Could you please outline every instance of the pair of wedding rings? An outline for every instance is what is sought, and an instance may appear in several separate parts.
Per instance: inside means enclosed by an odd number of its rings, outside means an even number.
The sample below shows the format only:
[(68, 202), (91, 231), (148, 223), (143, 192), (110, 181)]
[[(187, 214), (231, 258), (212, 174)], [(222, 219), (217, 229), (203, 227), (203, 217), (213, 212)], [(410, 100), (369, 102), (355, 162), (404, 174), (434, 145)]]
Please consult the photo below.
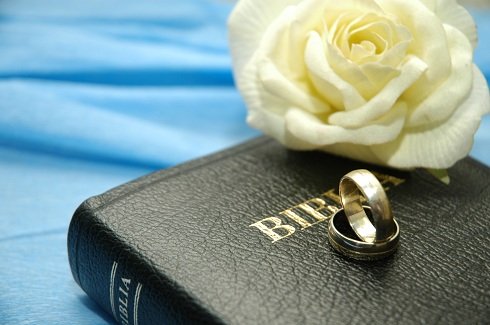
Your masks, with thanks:
[(400, 232), (398, 224), (394, 219), (389, 201), (381, 184), (372, 173), (367, 170), (361, 169), (347, 173), (340, 181), (339, 192), (343, 208), (333, 215), (329, 222), (328, 233), (329, 240), (333, 248), (339, 252), (351, 258), (362, 260), (377, 260), (391, 255), (396, 249), (398, 245)]

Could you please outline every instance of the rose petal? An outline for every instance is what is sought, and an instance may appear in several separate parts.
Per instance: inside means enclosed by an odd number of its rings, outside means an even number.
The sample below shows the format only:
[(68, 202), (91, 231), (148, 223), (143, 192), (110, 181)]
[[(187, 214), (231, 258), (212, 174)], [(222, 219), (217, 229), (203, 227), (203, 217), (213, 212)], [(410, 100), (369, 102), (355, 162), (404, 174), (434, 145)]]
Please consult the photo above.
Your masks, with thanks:
[[(363, 21), (361, 26), (357, 26), (353, 29), (349, 31), (348, 39), (351, 44), (351, 48), (350, 59), (358, 64), (362, 64), (365, 62), (369, 62), (378, 61), (387, 50), (392, 47), (392, 33), (391, 26), (388, 25), (386, 21), (380, 20), (379, 17), (373, 17), (367, 21)], [(358, 59), (355, 57), (353, 51), (356, 46), (368, 49), (368, 55), (364, 55)], [(370, 61), (366, 61), (367, 58)]]
[[(339, 18), (336, 19), (335, 24), (335, 29), (328, 33), (331, 44), (335, 44), (347, 59), (351, 57), (351, 43), (353, 36), (355, 39), (355, 33), (361, 33), (365, 30), (365, 26), (371, 23), (379, 21), (379, 16), (372, 13), (365, 13), (357, 11), (349, 11), (345, 14), (341, 14)], [(373, 34), (370, 30), (366, 33)], [(368, 35), (372, 40), (372, 35)]]
[[(247, 117), (247, 123), (256, 128), (263, 131), (266, 134), (274, 138), (284, 145), (288, 144), (286, 135), (285, 120), (283, 115), (274, 113), (274, 112), (263, 110), (249, 110), (249, 113)], [(307, 149), (313, 149), (312, 147)]]
[(465, 36), (456, 28), (446, 25), (445, 28), (449, 45), (452, 64), (451, 73), (441, 86), (412, 111), (407, 121), (407, 127), (413, 127), (422, 125), (426, 123), (435, 123), (445, 120), (458, 108), (468, 95), (471, 88), (473, 79), (472, 72), (472, 50), (471, 45)]
[[(281, 66), (277, 69), (291, 69), (288, 65), (295, 64), (293, 60), (287, 58), (291, 58), (289, 49), (293, 46), (290, 36), (291, 34), (291, 23), (298, 19), (297, 12), (294, 6), (283, 6), (281, 9), (267, 27), (267, 31), (263, 33), (255, 50), (242, 67), (239, 62), (246, 59), (240, 51), (240, 42), (231, 44), (235, 62), (234, 63), (235, 71), (234, 72), (237, 85), (240, 90), (250, 112), (267, 109), (279, 114), (283, 114), (289, 104), (265, 91), (262, 83), (259, 79), (259, 74), (258, 67), (271, 56), (275, 55), (275, 51), (279, 51), (283, 50), (287, 55), (284, 57), (274, 57), (274, 63)], [(252, 19), (252, 24), (254, 19), (246, 16), (252, 12), (245, 10), (248, 6), (241, 9), (235, 9), (238, 13), (236, 17), (247, 19)], [(235, 26), (236, 18), (230, 18), (230, 28), (235, 32), (239, 31), (240, 25)], [(298, 73), (298, 71), (288, 71), (288, 77), (294, 78), (294, 73)], [(247, 45), (248, 40), (245, 37), (243, 45), (252, 46), (253, 42)], [(233, 52), (234, 45), (238, 44), (236, 49), (237, 54)], [(302, 55), (297, 61), (302, 62)], [(280, 8), (273, 4), (277, 11)], [(319, 0), (311, 0), (307, 2), (321, 1)], [(256, 127), (263, 130), (266, 128)], [(236, 35), (237, 38), (244, 37)], [(248, 22), (242, 21), (245, 25)]]
[(326, 5), (324, 6), (330, 10), (328, 11), (333, 11), (346, 10), (344, 9), (350, 10), (357, 9), (364, 13), (371, 12), (379, 13), (383, 13), (383, 9), (374, 1), (358, 0), (344, 0), (340, 1), (336, 0), (322, 0)]
[(348, 128), (359, 127), (379, 118), (384, 114), (387, 114), (404, 91), (414, 83), (423, 74), (427, 67), (424, 62), (417, 58), (412, 56), (408, 60), (402, 67), (400, 75), (389, 82), (384, 89), (364, 105), (354, 110), (336, 112), (330, 115), (328, 122), (332, 124)]
[(445, 24), (455, 27), (465, 34), (469, 41), (471, 42), (473, 49), (476, 48), (478, 41), (477, 31), (475, 23), (471, 15), (465, 8), (458, 4), (456, 0), (421, 0), (424, 4), (440, 18), (443, 22)]
[(242, 0), (237, 3), (228, 20), (230, 49), (233, 59), (233, 65), (235, 76), (238, 76), (237, 80), (240, 80), (240, 76), (246, 64), (251, 58), (253, 54), (258, 48), (265, 31), (274, 19), (275, 20), (286, 7), (299, 3), (303, 0), (264, 1)]
[[(405, 56), (408, 45), (408, 40), (397, 45), (386, 53), (386, 64), (383, 57), (379, 65), (365, 64), (360, 66), (348, 59), (334, 46), (327, 42), (326, 53), (327, 60), (332, 70), (342, 79), (354, 87), (364, 99), (369, 99), (376, 95), (386, 84), (389, 80), (398, 75), (397, 69), (389, 66), (395, 66), (399, 64)], [(344, 109), (349, 110), (358, 106), (349, 106)]]
[(429, 94), (433, 92), (448, 75), (451, 69), (451, 63), (448, 46), (446, 40), (446, 35), (441, 21), (438, 17), (419, 1), (395, 0), (377, 0), (383, 9), (397, 17), (403, 25), (407, 27), (412, 34), (413, 38), (408, 51), (425, 62), (429, 67), (425, 74), (411, 87), (407, 91), (407, 96), (413, 104), (423, 99)]
[(386, 87), (388, 83), (401, 74), (401, 69), (394, 68), (380, 63), (374, 62), (376, 63), (368, 63), (361, 66), (361, 70), (371, 83), (372, 87), (370, 92), (363, 94), (368, 98), (366, 99), (372, 100), (382, 89)]
[(397, 25), (395, 23), (393, 27), (395, 31), (392, 36), (394, 39), (392, 42), (393, 44), (390, 49), (387, 50), (380, 59), (379, 63), (393, 67), (397, 67), (400, 63), (402, 58), (406, 57), (407, 50), (412, 40), (413, 40), (412, 35), (406, 27), (402, 25)]
[(331, 68), (324, 54), (325, 50), (324, 43), (318, 33), (312, 32), (309, 35), (305, 52), (305, 63), (311, 76), (311, 80), (320, 94), (329, 102), (337, 108), (345, 107), (347, 109), (351, 109), (362, 105), (366, 102), (356, 89), (339, 77)]
[(324, 124), (319, 118), (302, 110), (293, 108), (289, 109), (285, 117), (286, 121), (286, 127), (292, 134), (308, 143), (318, 146), (324, 146), (336, 143), (349, 143), (367, 145), (383, 143), (394, 140), (399, 134), (403, 127), (406, 111), (404, 103), (396, 104), (391, 111), (386, 114), (379, 120), (355, 129), (348, 129), (340, 126)]
[(331, 110), (329, 105), (325, 102), (317, 98), (313, 95), (311, 90), (304, 90), (299, 87), (297, 83), (295, 83), (290, 79), (284, 76), (270, 60), (264, 59), (259, 65), (259, 77), (265, 89), (274, 95), (286, 101), (290, 105), (294, 105), (313, 113), (325, 113)]
[(400, 168), (422, 167), (439, 169), (448, 168), (468, 154), (473, 142), (473, 137), (479, 125), (483, 115), (490, 112), (490, 96), (486, 80), (477, 67), (473, 65), (473, 87), (469, 96), (458, 108), (450, 118), (442, 123), (408, 130), (393, 142), (372, 147), (373, 152), (378, 156), (381, 161), (385, 161), (390, 166)]
[(376, 49), (377, 49), (375, 44), (369, 41), (362, 41), (358, 44), (353, 44), (351, 48), (350, 59), (355, 62), (359, 63), (363, 63), (367, 61), (369, 62), (373, 60), (376, 54)]
[[(356, 88), (356, 89), (363, 98), (369, 98), (369, 95), (373, 93), (374, 86), (363, 72), (359, 66), (354, 63), (343, 56), (338, 49), (327, 42), (326, 45), (326, 57), (329, 64), (332, 70), (342, 79)], [(357, 107), (347, 107), (344, 109), (353, 109)]]
[(289, 79), (303, 83), (306, 73), (303, 58), (307, 35), (312, 30), (318, 28), (321, 21), (322, 11), (317, 9), (321, 9), (322, 0), (305, 0), (297, 5), (285, 8), (281, 13), (271, 24), (266, 31), (259, 47), (264, 51), (264, 55), (271, 58), (280, 71), (287, 75)]

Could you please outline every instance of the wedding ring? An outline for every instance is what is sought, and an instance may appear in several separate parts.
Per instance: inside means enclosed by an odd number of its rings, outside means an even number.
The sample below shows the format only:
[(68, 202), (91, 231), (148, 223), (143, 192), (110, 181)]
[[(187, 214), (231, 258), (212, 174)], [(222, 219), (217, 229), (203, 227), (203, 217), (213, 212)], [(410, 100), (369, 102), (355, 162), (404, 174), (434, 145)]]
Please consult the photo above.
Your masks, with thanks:
[[(332, 217), (329, 222), (328, 233), (329, 242), (336, 251), (348, 257), (359, 260), (376, 260), (384, 258), (394, 253), (398, 246), (399, 242), (399, 227), (396, 221), (393, 218), (394, 232), (390, 237), (383, 241), (377, 242), (366, 242), (359, 239), (351, 228), (346, 216), (344, 209), (339, 209)], [(364, 205), (363, 209), (373, 210), (370, 207)]]
[[(383, 187), (373, 174), (364, 168), (347, 173), (340, 181), (339, 190), (341, 200), (348, 222), (354, 231), (361, 240), (366, 243), (373, 243), (386, 241), (394, 235), (398, 230), (398, 226), (394, 221), (390, 205)], [(367, 205), (370, 209), (373, 222), (371, 222), (364, 209), (363, 204)], [(361, 202), (364, 197), (365, 202)]]

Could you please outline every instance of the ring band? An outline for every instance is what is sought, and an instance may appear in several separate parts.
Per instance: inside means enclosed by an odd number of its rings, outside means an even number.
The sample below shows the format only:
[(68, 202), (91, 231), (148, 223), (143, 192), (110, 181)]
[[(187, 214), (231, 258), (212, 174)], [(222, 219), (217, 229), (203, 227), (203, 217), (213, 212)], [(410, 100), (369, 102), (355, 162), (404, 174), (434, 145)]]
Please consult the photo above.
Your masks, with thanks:
[[(351, 258), (359, 260), (376, 260), (384, 258), (394, 253), (398, 246), (399, 242), (399, 227), (397, 222), (393, 218), (394, 228), (394, 233), (384, 241), (372, 243), (358, 240), (353, 232), (349, 237), (349, 234), (344, 231), (349, 228), (349, 226), (344, 209), (339, 209), (332, 217), (329, 222), (328, 233), (329, 242), (336, 251)], [(364, 206), (363, 209), (371, 209), (370, 207)], [(344, 230), (343, 234), (340, 230)]]
[[(364, 169), (359, 169), (348, 173), (340, 180), (339, 190), (341, 201), (348, 221), (357, 236), (366, 243), (375, 243), (388, 240), (399, 229), (394, 221), (389, 201), (381, 184), (372, 173)], [(372, 223), (365, 212), (361, 199), (363, 196), (367, 200), (363, 203), (370, 207), (373, 223)]]

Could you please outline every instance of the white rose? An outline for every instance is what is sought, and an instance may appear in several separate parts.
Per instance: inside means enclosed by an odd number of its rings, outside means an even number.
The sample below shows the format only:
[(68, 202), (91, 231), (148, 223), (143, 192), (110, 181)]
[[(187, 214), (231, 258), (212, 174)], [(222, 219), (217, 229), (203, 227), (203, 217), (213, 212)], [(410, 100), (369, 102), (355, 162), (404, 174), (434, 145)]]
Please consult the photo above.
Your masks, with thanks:
[(490, 102), (487, 82), (472, 61), (477, 38), (475, 24), (468, 12), (452, 0), (240, 0), (229, 19), (230, 41), (236, 81), (249, 109), (247, 122), (291, 148), (304, 150), (317, 149), (360, 160), (400, 168), (424, 167), (441, 169), (449, 167), (468, 154), (482, 116), (490, 110)]

